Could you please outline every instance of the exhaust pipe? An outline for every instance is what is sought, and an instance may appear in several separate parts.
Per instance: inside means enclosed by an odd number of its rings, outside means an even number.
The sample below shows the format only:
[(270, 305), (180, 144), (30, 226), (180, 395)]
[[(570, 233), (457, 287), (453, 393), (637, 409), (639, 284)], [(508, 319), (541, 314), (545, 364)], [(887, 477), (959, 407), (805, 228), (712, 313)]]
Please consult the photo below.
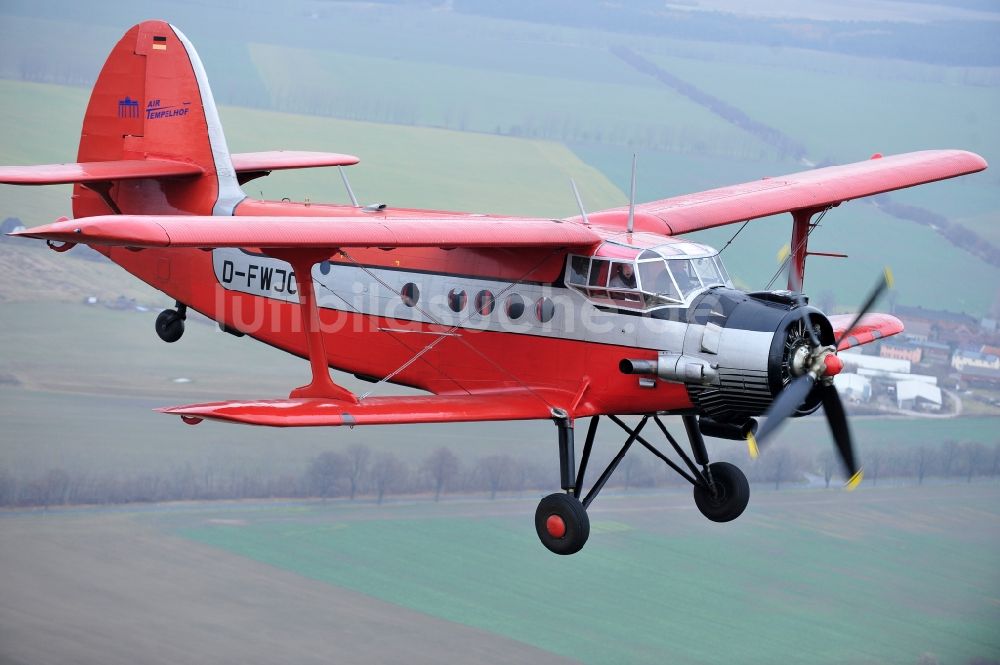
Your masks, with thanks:
[(714, 383), (718, 377), (718, 373), (715, 367), (702, 359), (681, 354), (661, 352), (655, 360), (633, 359), (622, 359), (619, 364), (619, 370), (624, 374), (636, 374), (655, 375), (665, 380), (689, 383), (705, 384)]

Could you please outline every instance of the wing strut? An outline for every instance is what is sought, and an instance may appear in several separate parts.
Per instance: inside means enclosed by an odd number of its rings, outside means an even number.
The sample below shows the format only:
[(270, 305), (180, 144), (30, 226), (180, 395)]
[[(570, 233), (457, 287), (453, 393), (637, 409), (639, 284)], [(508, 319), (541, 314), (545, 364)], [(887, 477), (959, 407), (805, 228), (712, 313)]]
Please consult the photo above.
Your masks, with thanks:
[(793, 223), (790, 243), (791, 253), (788, 272), (787, 289), (793, 292), (801, 292), (803, 288), (805, 262), (808, 251), (808, 240), (811, 219), (819, 210), (811, 208), (792, 211)]
[(311, 248), (300, 250), (270, 250), (268, 254), (292, 264), (298, 287), (300, 314), (307, 340), (309, 359), (313, 378), (309, 384), (295, 389), (290, 393), (290, 398), (323, 398), (340, 400), (356, 405), (359, 400), (353, 393), (333, 382), (330, 376), (327, 357), (312, 276), (312, 268), (315, 263), (329, 258), (335, 250), (331, 248), (320, 249)]

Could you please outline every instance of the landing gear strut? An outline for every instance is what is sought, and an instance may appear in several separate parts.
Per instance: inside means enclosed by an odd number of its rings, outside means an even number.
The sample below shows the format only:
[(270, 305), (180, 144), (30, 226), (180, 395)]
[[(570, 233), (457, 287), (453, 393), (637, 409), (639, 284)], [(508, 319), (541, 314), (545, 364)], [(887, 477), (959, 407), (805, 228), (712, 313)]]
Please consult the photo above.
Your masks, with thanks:
[[(625, 443), (585, 496), (580, 498), (600, 416), (594, 416), (590, 422), (578, 472), (573, 474), (575, 462), (572, 421), (565, 417), (555, 419), (559, 434), (560, 472), (563, 493), (552, 494), (542, 499), (536, 511), (535, 520), (536, 531), (543, 545), (554, 553), (564, 555), (578, 552), (588, 540), (590, 527), (587, 509), (603, 488), (633, 444), (638, 442), (693, 486), (695, 503), (702, 514), (716, 522), (732, 521), (744, 512), (749, 500), (749, 487), (746, 477), (738, 467), (725, 462), (710, 463), (696, 416), (682, 416), (694, 460), (683, 450), (657, 415), (644, 415), (634, 430), (613, 414), (607, 417), (629, 435)], [(655, 423), (687, 468), (682, 468), (647, 441), (640, 433), (651, 419)]]
[(155, 329), (157, 334), (163, 342), (172, 343), (178, 341), (182, 336), (184, 332), (187, 306), (178, 301), (175, 305), (176, 309), (165, 309), (158, 315), (155, 324)]

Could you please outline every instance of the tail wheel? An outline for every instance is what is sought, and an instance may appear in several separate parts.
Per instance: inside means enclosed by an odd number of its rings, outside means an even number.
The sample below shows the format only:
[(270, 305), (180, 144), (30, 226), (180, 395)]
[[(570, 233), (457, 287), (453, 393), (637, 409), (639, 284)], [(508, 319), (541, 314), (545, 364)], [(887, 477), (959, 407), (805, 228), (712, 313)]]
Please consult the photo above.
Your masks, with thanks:
[(157, 334), (163, 342), (172, 343), (177, 341), (182, 337), (185, 328), (184, 317), (174, 309), (167, 309), (158, 314), (155, 324), (155, 329)]
[(694, 500), (701, 513), (709, 519), (716, 522), (726, 522), (734, 520), (743, 513), (749, 501), (750, 490), (746, 477), (740, 469), (732, 464), (724, 462), (716, 462), (709, 465), (708, 469), (712, 477), (714, 491), (700, 485), (694, 486)]
[(536, 532), (543, 545), (553, 553), (567, 555), (578, 552), (588, 540), (590, 531), (589, 519), (586, 510), (580, 501), (571, 495), (563, 493), (555, 493), (543, 498), (537, 508), (535, 518)]

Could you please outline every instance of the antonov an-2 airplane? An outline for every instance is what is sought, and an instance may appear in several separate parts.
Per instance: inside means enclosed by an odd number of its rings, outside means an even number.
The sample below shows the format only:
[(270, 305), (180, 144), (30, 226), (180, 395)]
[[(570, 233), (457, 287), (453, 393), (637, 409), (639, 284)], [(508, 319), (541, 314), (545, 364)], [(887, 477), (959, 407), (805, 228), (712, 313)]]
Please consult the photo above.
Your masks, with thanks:
[[(84, 119), (77, 163), (0, 168), (0, 183), (31, 185), (74, 183), (73, 218), (14, 234), (42, 239), (59, 252), (82, 242), (177, 301), (176, 308), (160, 313), (155, 330), (167, 343), (180, 339), (189, 307), (216, 321), (229, 333), (248, 336), (309, 360), (311, 380), (285, 398), (205, 403), (161, 409), (193, 425), (205, 419), (268, 426), (324, 426), (546, 419), (557, 425), (561, 490), (542, 499), (534, 516), (538, 537), (549, 550), (563, 555), (579, 551), (589, 537), (588, 507), (635, 441), (646, 447), (692, 484), (698, 509), (720, 523), (740, 516), (749, 501), (749, 483), (736, 465), (709, 461), (702, 435), (746, 440), (753, 455), (785, 417), (810, 413), (822, 405), (852, 488), (862, 477), (833, 377), (843, 368), (836, 352), (901, 332), (902, 324), (893, 316), (866, 313), (888, 280), (881, 281), (858, 316), (825, 316), (801, 295), (812, 218), (848, 200), (981, 171), (988, 165), (979, 155), (959, 150), (937, 150), (887, 156), (635, 205), (634, 178), (629, 206), (563, 219), (511, 217), (356, 205), (320, 205), (250, 199), (240, 186), (275, 170), (357, 164), (354, 156), (312, 152), (229, 153), (203, 64), (186, 36), (164, 21), (146, 21), (130, 29), (113, 49), (94, 87)], [(788, 283), (784, 290), (747, 293), (734, 288), (716, 249), (683, 238), (686, 233), (788, 212), (792, 217)], [(603, 415), (628, 433), (623, 447), (585, 495), (582, 491), (598, 423)], [(359, 396), (332, 381), (330, 367), (377, 382), (387, 381), (426, 390), (419, 396)], [(681, 462), (662, 454), (642, 433), (651, 420), (666, 438)], [(679, 445), (659, 416), (682, 415), (691, 455)], [(574, 452), (574, 422), (591, 418), (578, 468)], [(642, 416), (635, 428), (620, 420), (625, 414)], [(768, 416), (758, 432), (755, 416)]]

